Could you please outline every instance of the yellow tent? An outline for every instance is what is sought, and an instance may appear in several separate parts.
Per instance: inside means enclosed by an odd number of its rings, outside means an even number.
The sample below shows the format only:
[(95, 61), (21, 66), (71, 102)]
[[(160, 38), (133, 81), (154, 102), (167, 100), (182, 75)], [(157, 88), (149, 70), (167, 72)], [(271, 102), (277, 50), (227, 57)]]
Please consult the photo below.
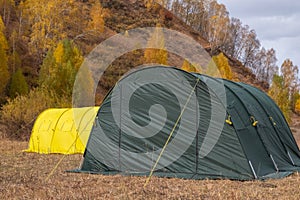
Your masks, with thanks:
[(85, 147), (95, 119), (99, 107), (87, 107), (83, 108), (78, 108), (56, 109), (50, 109), (46, 110), (39, 115), (35, 122), (30, 139), (29, 143), (29, 147), (25, 152), (34, 152), (46, 154), (52, 153), (71, 154), (80, 153), (84, 153)]

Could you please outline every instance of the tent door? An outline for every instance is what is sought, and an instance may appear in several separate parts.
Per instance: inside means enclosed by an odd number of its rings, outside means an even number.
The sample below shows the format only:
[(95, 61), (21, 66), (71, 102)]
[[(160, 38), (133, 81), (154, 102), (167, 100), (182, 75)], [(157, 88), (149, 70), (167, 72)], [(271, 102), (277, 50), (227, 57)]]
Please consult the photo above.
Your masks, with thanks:
[(228, 111), (231, 116), (233, 124), (236, 130), (237, 135), (246, 155), (247, 159), (251, 161), (252, 166), (250, 166), (258, 177), (259, 177), (272, 173), (276, 172), (276, 170), (270, 157), (267, 152), (265, 147), (257, 133), (257, 132), (250, 122), (249, 119), (243, 119), (235, 107), (236, 106), (232, 106)]

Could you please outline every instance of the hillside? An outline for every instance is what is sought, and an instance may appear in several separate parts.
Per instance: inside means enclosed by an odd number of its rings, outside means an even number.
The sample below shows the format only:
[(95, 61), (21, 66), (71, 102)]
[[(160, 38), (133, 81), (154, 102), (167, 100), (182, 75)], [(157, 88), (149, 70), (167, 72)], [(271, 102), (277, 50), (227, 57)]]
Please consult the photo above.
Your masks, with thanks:
[[(5, 103), (9, 97), (15, 98), (15, 96), (10, 96), (12, 78), (19, 67), (22, 71), (29, 89), (26, 93), (30, 96), (16, 98), (18, 99), (10, 102), (1, 114), (3, 127), (7, 127), (7, 134), (19, 138), (28, 138), (35, 118), (45, 109), (51, 107), (72, 107), (72, 92), (74, 76), (81, 60), (85, 57), (99, 44), (112, 36), (135, 28), (152, 27), (158, 26), (183, 33), (201, 45), (212, 57), (218, 55), (222, 52), (228, 60), (232, 73), (232, 79), (250, 84), (267, 91), (269, 86), (266, 82), (260, 81), (250, 69), (237, 60), (218, 49), (213, 50), (209, 42), (197, 31), (159, 4), (154, 4), (150, 7), (145, 5), (145, 0), (100, 0), (101, 4), (97, 5), (95, 0), (59, 1), (55, 8), (59, 10), (62, 6), (62, 17), (50, 9), (47, 13), (40, 13), (44, 8), (32, 0), (27, 0), (24, 4), (16, 4), (0, 9), (5, 27), (5, 34), (9, 47), (7, 51), (8, 69), (11, 79), (5, 80), (7, 84), (0, 96), (0, 103)], [(147, 63), (145, 59), (145, 49), (140, 49), (126, 54), (116, 59), (107, 69), (98, 84), (95, 102), (100, 105), (105, 95), (123, 75), (131, 69)], [(167, 65), (181, 68), (185, 59), (169, 52), (167, 56)], [(47, 34), (43, 37), (44, 32), (35, 26), (45, 25), (52, 20), (59, 25), (54, 26), (55, 31), (49, 29)], [(99, 27), (104, 27), (99, 30), (91, 29), (91, 21)], [(60, 69), (70, 67), (70, 77)], [(54, 6), (52, 1), (42, 0), (48, 6)], [(62, 63), (56, 62), (62, 58), (67, 59)], [(10, 10), (10, 14), (7, 18), (7, 10)], [(50, 88), (52, 84), (56, 84), (55, 88)], [(77, 53), (80, 59), (76, 60)], [(41, 72), (46, 72), (43, 77)], [(73, 57), (69, 52), (73, 51)], [(43, 78), (48, 79), (46, 83)], [(57, 81), (62, 78), (61, 82)]]
[[(50, 19), (38, 10), (32, 8), (35, 6), (34, 1), (27, 0), (25, 6), (18, 1), (13, 4), (1, 4), (0, 12), (4, 21), (5, 29), (5, 34), (9, 45), (8, 58), (9, 56), (8, 69), (12, 76), (18, 67), (22, 68), (23, 73), (30, 88), (37, 87), (41, 65), (49, 50), (56, 48), (56, 40), (67, 38), (73, 41), (78, 47), (85, 57), (95, 47), (106, 39), (116, 34), (135, 28), (150, 27), (154, 27), (158, 24), (163, 27), (178, 31), (191, 37), (211, 54), (210, 44), (200, 34), (169, 11), (164, 8), (161, 5), (157, 4), (148, 9), (144, 0), (100, 0), (102, 7), (101, 14), (104, 20), (104, 30), (100, 32), (94, 32), (89, 28), (94, 4), (95, 0), (75, 1), (71, 4), (58, 3), (57, 8), (72, 6), (73, 11), (62, 16), (49, 16), (55, 23), (60, 24), (53, 27), (58, 30), (48, 30), (49, 33), (43, 37), (41, 30), (36, 29), (36, 26), (40, 26), (45, 23)], [(130, 69), (144, 63), (143, 56), (143, 51), (130, 53), (115, 61), (106, 73), (107, 77), (100, 83), (99, 94), (100, 98), (111, 88), (121, 75)], [(265, 90), (267, 89), (267, 85), (257, 81), (254, 75), (237, 60), (230, 58), (230, 64), (232, 68), (234, 76), (233, 78), (256, 86)], [(170, 54), (168, 60), (168, 65), (181, 67), (183, 59)], [(220, 50), (212, 52), (215, 56)], [(60, 20), (63, 22), (57, 22), (54, 20)], [(33, 34), (39, 34), (38, 38)], [(58, 34), (56, 38), (52, 34)], [(51, 43), (46, 41), (52, 39)], [(117, 73), (115, 69), (120, 69)], [(17, 57), (13, 57), (16, 53)], [(71, 15), (74, 11), (74, 16)], [(50, 2), (48, 6), (51, 6)]]
[[(208, 41), (201, 37), (200, 33), (196, 31), (174, 15), (174, 14), (162, 7), (158, 4), (149, 10), (141, 0), (137, 1), (115, 0), (111, 1), (105, 0), (100, 1), (105, 9), (106, 8), (110, 10), (111, 15), (105, 19), (105, 25), (111, 32), (118, 33), (135, 28), (150, 27), (155, 27), (158, 22), (162, 27), (181, 32), (191, 37), (203, 47), (211, 56), (216, 55), (221, 52), (220, 50), (213, 53), (210, 50), (210, 46)], [(109, 79), (105, 78), (100, 84), (106, 88), (99, 89), (99, 92), (104, 92), (111, 88), (116, 80), (124, 73), (131, 68), (143, 64), (143, 52), (141, 51), (134, 55), (130, 53), (116, 60), (105, 74), (111, 77)], [(253, 85), (265, 91), (269, 88), (267, 83), (258, 81), (255, 76), (251, 71), (251, 70), (242, 65), (242, 63), (237, 60), (227, 56), (233, 73), (233, 79)], [(175, 55), (169, 54), (168, 65), (172, 66), (181, 67), (184, 60)], [(115, 75), (116, 70), (114, 69), (123, 69)], [(111, 76), (115, 77), (112, 80)]]

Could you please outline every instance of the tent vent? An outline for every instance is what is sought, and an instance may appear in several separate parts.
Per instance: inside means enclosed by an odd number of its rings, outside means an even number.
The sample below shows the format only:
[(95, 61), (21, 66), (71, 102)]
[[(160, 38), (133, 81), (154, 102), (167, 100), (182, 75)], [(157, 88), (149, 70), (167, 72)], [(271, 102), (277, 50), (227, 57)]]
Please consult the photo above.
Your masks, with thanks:
[(250, 160), (248, 161), (252, 171), (255, 178), (256, 180), (258, 178), (252, 164)]
[(275, 164), (275, 160), (274, 160), (272, 155), (270, 153), (270, 158), (271, 158), (274, 166), (277, 172), (279, 171), (279, 170), (276, 163)]
[(289, 151), (287, 151), (289, 157), (293, 165), (295, 166), (295, 164), (291, 156)]

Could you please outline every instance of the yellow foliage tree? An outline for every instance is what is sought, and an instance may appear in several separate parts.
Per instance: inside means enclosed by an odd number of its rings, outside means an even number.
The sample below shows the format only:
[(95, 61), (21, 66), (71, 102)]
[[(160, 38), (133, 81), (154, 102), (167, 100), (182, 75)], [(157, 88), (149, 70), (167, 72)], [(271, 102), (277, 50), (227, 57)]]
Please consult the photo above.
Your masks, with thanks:
[(42, 0), (38, 1), (34, 0), (27, 0), (22, 4), (22, 8), (24, 15), (24, 17), (28, 23), (30, 34), (29, 50), (33, 54), (41, 56), (45, 54), (48, 50), (52, 49), (58, 42), (67, 37), (69, 33), (67, 27), (71, 27), (70, 23), (71, 24), (80, 16), (77, 12), (77, 8), (75, 5), (74, 0), (66, 0), (62, 1), (52, 0)]
[(94, 31), (102, 33), (104, 30), (104, 24), (105, 26), (104, 17), (107, 13), (108, 12), (104, 9), (103, 8), (99, 0), (97, 0), (93, 2), (93, 5), (90, 12), (90, 18), (91, 18), (88, 25), (89, 27), (89, 29), (94, 30)]
[(145, 50), (144, 57), (146, 63), (155, 63), (165, 65), (167, 65), (168, 61), (168, 53), (165, 49), (165, 44), (163, 31), (158, 23), (154, 32), (150, 38), (147, 44), (147, 47), (149, 47)]
[(11, 52), (9, 57), (9, 61), (8, 63), (9, 69), (12, 75), (13, 74), (14, 74), (18, 68), (21, 68), (22, 62), (18, 52), (17, 53), (17, 48), (18, 34), (15, 29), (10, 35), (9, 39), (10, 43)]
[(5, 30), (5, 26), (1, 17), (0, 15), (0, 45), (1, 43), (2, 47), (4, 50), (8, 50), (8, 43), (5, 35), (4, 34)]
[(290, 116), (291, 112), (288, 94), (289, 94), (288, 88), (285, 87), (284, 80), (282, 76), (274, 75), (272, 83), (270, 88), (268, 92), (269, 96), (275, 101), (283, 113), (288, 122), (292, 121), (291, 120)]
[(233, 78), (231, 68), (228, 61), (227, 57), (222, 53), (218, 54), (220, 55), (214, 56), (213, 55), (213, 60), (217, 67), (220, 73), (221, 77), (229, 80), (233, 80), (231, 79)]
[(0, 7), (2, 19), (5, 25), (7, 26), (11, 21), (14, 16), (14, 11), (16, 10), (16, 6), (17, 2), (14, 0), (0, 0)]
[(291, 108), (294, 112), (295, 108), (297, 91), (298, 91), (298, 78), (299, 70), (298, 66), (293, 64), (293, 63), (290, 59), (286, 59), (283, 63), (281, 67), (281, 71), (284, 83), (285, 88), (287, 88), (288, 92), (288, 97), (290, 101)]
[(154, 0), (144, 0), (144, 3), (147, 9), (150, 10), (154, 3)]
[(0, 19), (0, 101), (1, 104), (5, 95), (7, 85), (10, 78), (10, 75), (8, 69), (8, 55), (7, 57), (8, 44), (5, 35), (4, 36), (5, 27), (3, 23), (1, 16)]
[(299, 98), (296, 102), (295, 108), (295, 112), (299, 114), (300, 114), (300, 100)]
[(63, 42), (59, 42), (55, 50), (54, 51), (53, 55), (55, 59), (56, 63), (62, 63), (63, 58), (65, 49), (64, 48), (64, 44)]
[(197, 67), (186, 60), (185, 59), (181, 68), (183, 70), (189, 72), (201, 73), (201, 68), (199, 67)]

